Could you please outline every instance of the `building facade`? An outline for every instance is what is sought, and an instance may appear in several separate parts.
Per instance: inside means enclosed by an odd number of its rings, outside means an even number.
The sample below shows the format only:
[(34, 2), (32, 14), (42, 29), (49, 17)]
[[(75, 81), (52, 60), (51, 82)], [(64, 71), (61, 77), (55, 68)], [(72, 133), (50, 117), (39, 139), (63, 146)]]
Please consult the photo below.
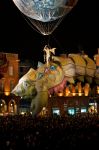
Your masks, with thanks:
[(11, 94), (12, 89), (13, 89), (18, 82), (19, 78), (19, 65), (18, 54), (6, 53), (1, 53), (0, 51), (0, 115), (4, 115), (9, 113), (10, 114), (17, 114), (18, 110), (17, 109), (19, 97), (17, 97)]

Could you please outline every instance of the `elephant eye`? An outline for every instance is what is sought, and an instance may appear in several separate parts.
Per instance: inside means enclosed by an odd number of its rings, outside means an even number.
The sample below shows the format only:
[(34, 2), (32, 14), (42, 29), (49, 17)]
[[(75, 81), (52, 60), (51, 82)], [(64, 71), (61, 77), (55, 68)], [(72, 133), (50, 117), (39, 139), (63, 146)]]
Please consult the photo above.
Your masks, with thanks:
[(29, 87), (29, 83), (27, 82), (23, 82), (23, 84), (24, 88), (25, 88)]
[(56, 66), (50, 66), (50, 70), (56, 70)]

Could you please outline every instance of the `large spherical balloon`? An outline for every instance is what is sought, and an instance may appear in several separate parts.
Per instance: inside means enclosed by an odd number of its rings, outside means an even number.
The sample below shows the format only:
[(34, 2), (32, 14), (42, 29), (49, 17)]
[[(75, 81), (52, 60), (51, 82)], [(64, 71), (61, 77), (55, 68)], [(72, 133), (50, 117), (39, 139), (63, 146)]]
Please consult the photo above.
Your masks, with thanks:
[(20, 11), (26, 16), (27, 16), (31, 23), (32, 24), (36, 27), (36, 29), (42, 33), (42, 34), (47, 35), (52, 33), (61, 21), (61, 20), (63, 17), (64, 16), (72, 9), (78, 0), (13, 0), (13, 1)]

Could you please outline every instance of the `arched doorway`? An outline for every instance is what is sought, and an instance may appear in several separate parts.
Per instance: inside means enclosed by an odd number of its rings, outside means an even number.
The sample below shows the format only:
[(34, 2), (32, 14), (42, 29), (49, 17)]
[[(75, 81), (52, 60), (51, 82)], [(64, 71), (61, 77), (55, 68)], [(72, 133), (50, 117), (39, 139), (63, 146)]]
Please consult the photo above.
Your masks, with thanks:
[(0, 115), (2, 115), (7, 112), (7, 107), (6, 103), (4, 99), (1, 99), (0, 102)]
[(8, 113), (11, 114), (16, 114), (17, 112), (17, 107), (16, 103), (14, 99), (11, 99), (8, 104)]

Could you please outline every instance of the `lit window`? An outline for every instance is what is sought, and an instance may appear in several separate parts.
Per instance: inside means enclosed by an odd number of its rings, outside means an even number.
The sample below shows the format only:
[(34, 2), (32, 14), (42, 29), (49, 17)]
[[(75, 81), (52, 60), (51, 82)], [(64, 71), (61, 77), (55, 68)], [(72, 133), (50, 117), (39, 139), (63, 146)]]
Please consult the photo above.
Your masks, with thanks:
[(60, 111), (59, 108), (52, 108), (52, 110), (53, 114), (60, 115)]
[(13, 66), (11, 64), (9, 67), (9, 76), (13, 76)]
[(81, 113), (86, 113), (87, 111), (88, 110), (84, 107), (82, 108), (81, 109)]
[(74, 108), (68, 108), (68, 114), (70, 115), (74, 115), (75, 113), (75, 112)]

